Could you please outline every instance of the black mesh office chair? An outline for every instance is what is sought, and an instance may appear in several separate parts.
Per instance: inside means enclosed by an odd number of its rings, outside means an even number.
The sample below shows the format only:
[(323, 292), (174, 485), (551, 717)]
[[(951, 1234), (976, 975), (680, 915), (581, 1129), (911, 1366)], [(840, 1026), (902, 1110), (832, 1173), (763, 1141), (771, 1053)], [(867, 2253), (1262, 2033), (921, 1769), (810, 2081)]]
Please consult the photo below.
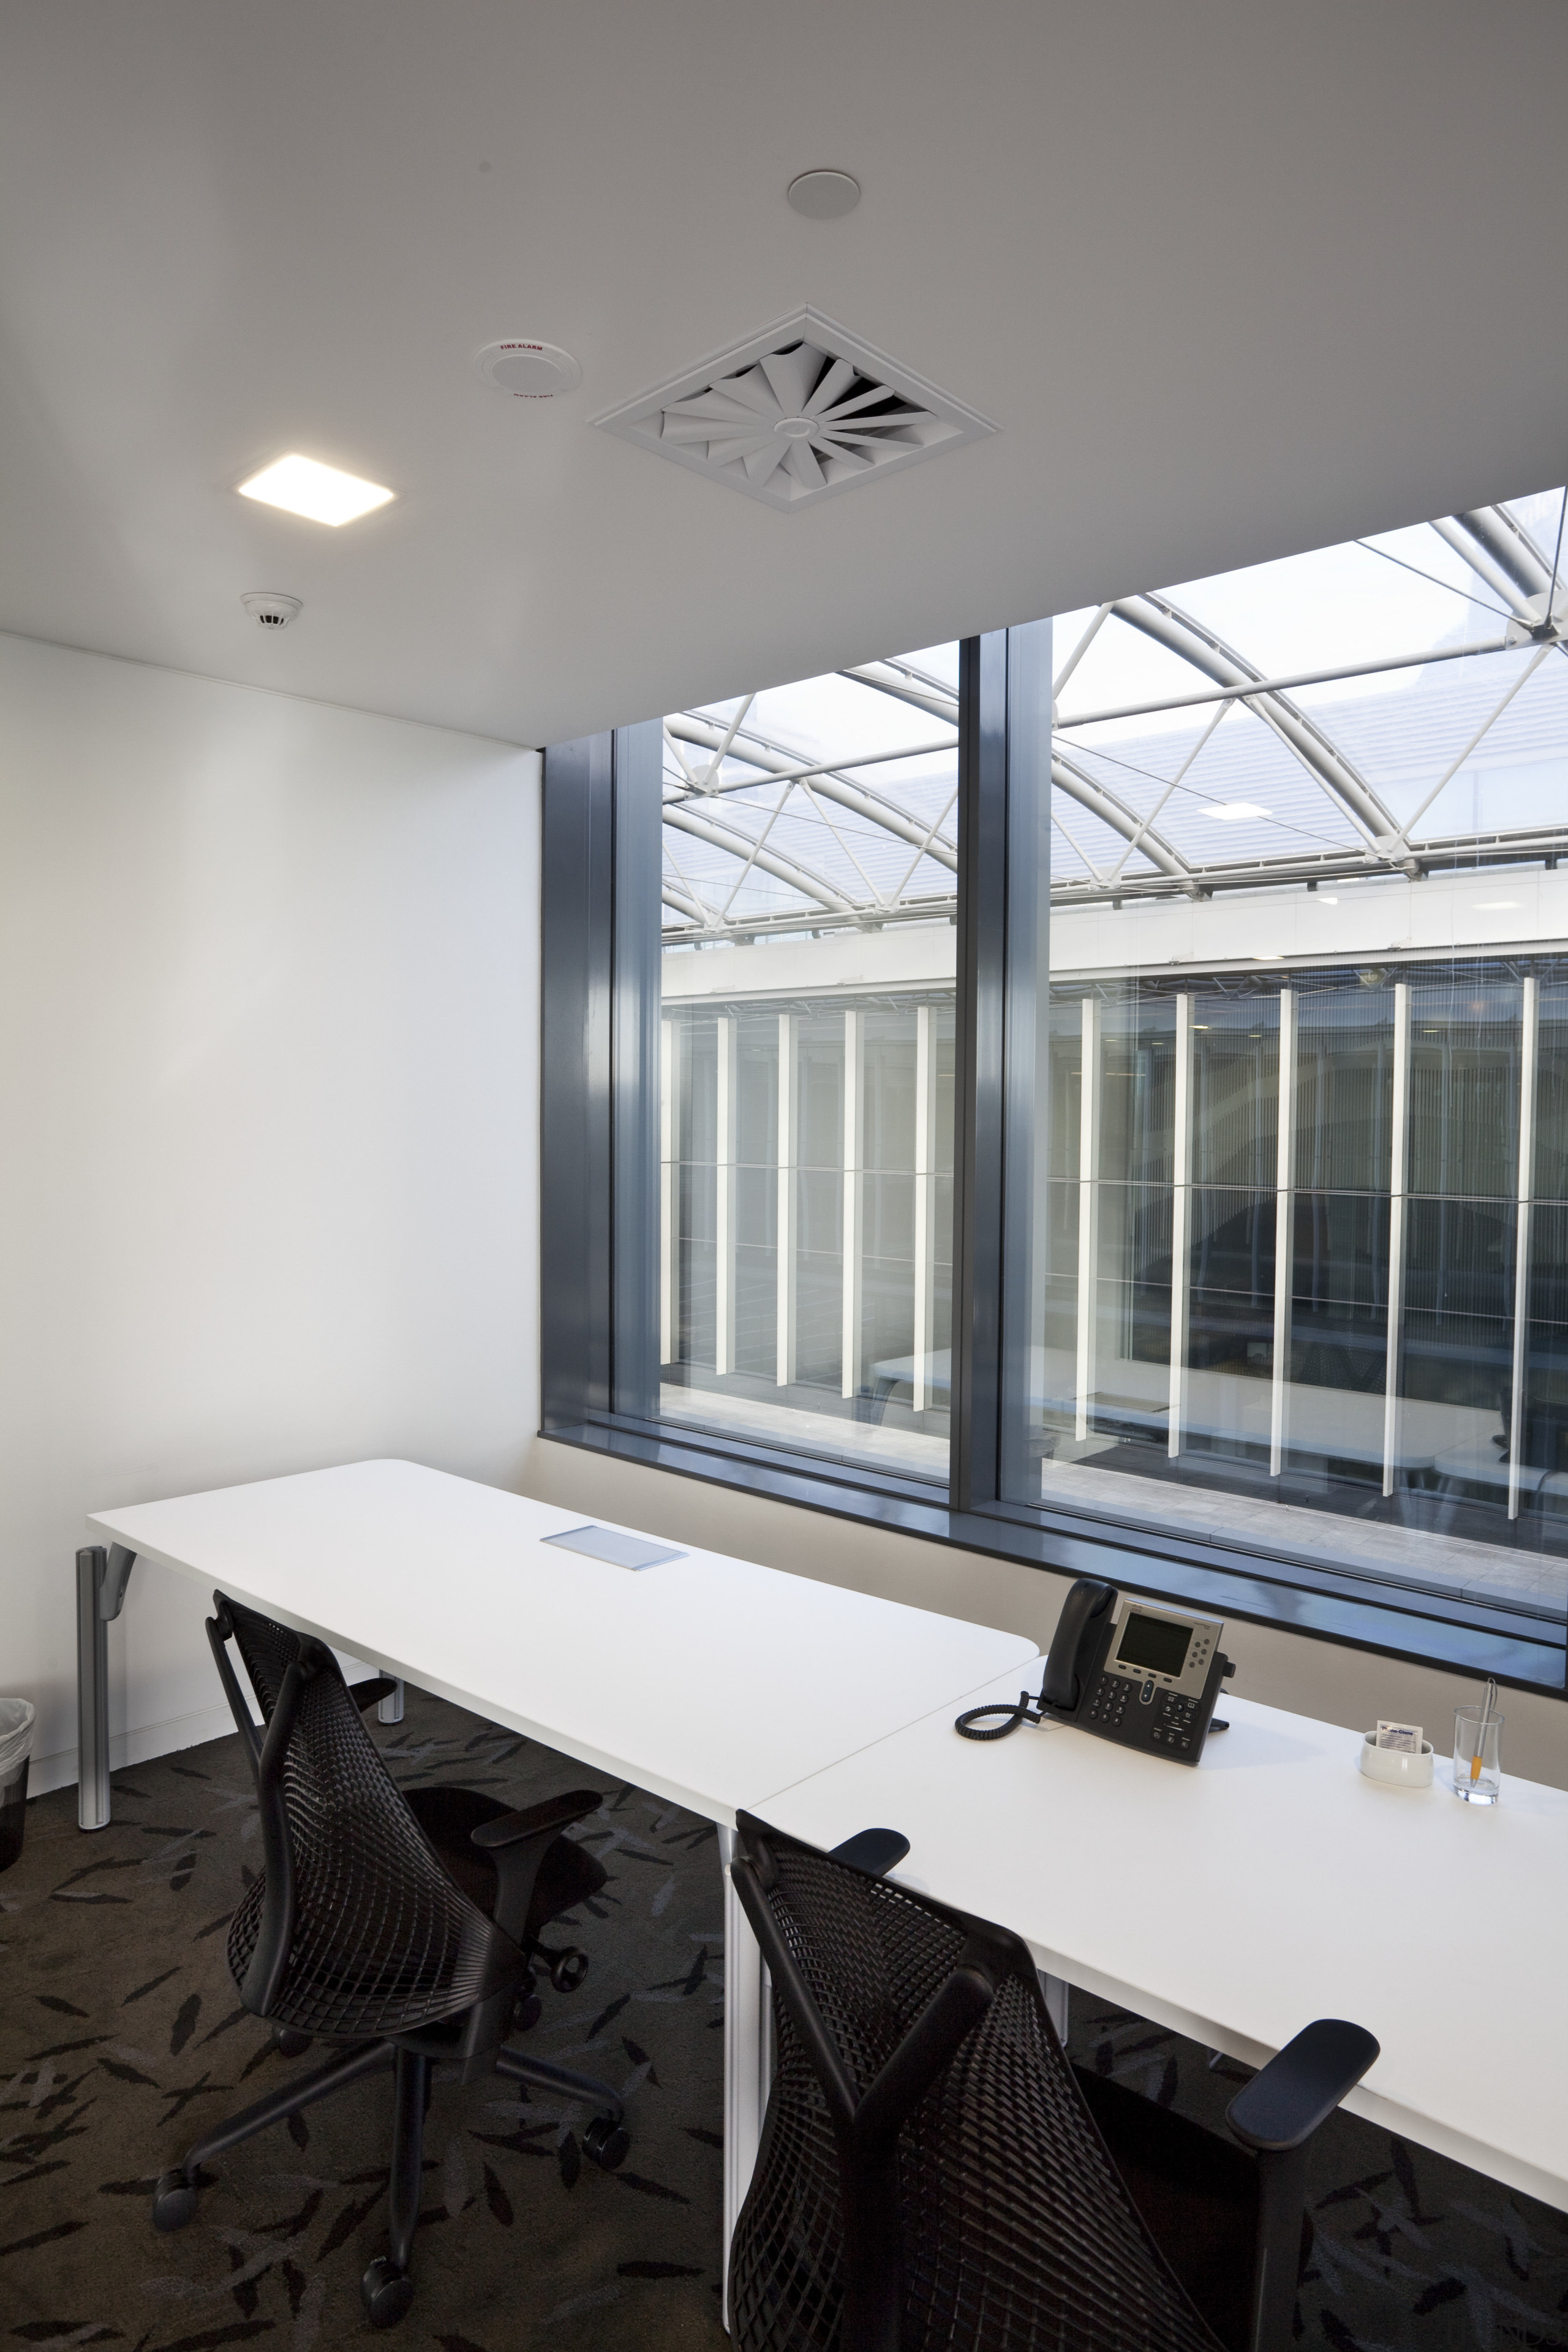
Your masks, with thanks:
[(874, 1832), (827, 1855), (741, 1815), (731, 1876), (773, 1975), (777, 2057), (756, 2168), (731, 2247), (731, 2315), (736, 2352), (1289, 2352), (1302, 2242), (1305, 2161), (1310, 2137), (1379, 2054), (1371, 2034), (1337, 2020), (1310, 2024), (1237, 2095), (1227, 2114), (1237, 2147), (1125, 2089), (1069, 2066), (1051, 2026), (1027, 1948), (1012, 1934), (886, 1883)]
[[(273, 2023), (280, 2048), (293, 2055), (318, 2037), (352, 2045), (205, 2134), (155, 2186), (153, 2222), (168, 2231), (194, 2218), (201, 2167), (257, 2132), (385, 2067), (395, 2070), (395, 2118), (389, 2194), (391, 2250), (370, 2264), (361, 2285), (374, 2324), (395, 2326), (413, 2301), (408, 2263), (419, 2209), (424, 2123), (436, 2063), (459, 2065), (464, 2084), (489, 2072), (586, 2099), (599, 2110), (582, 2137), (585, 2153), (605, 2170), (620, 2163), (629, 2146), (619, 2098), (608, 2085), (508, 2048), (507, 2034), (536, 2021), (539, 2008), (532, 1958), (546, 1963), (558, 1990), (574, 1990), (587, 1970), (587, 1956), (574, 1948), (548, 1953), (539, 1939), (548, 1923), (603, 1887), (606, 1875), (596, 1859), (561, 1832), (599, 1807), (598, 1792), (577, 1790), (515, 1812), (479, 1791), (437, 1787), (400, 1793), (362, 1722), (360, 1711), (394, 1687), (381, 1678), (349, 1689), (330, 1651), (217, 1594), (208, 1633), (223, 1685), (256, 1776), (265, 1864), (231, 1921), (227, 1958), (245, 2007)], [(262, 1710), (266, 1735), (258, 1736), (227, 1654), (236, 1641)]]

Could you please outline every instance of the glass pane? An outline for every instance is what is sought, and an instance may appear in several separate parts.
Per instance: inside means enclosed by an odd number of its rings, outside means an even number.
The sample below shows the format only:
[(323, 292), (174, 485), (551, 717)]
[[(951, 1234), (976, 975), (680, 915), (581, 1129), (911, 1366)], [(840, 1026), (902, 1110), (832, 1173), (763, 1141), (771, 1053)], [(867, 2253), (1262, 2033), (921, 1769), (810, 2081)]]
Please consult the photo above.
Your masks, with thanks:
[(934, 1478), (947, 1477), (951, 1347), (958, 648), (952, 646), (669, 717), (666, 723), (661, 1036), (664, 1103), (660, 1412), (686, 1423)]
[(1552, 568), (1566, 500), (1562, 491), (1068, 615), (1054, 624), (1049, 970), (1033, 975), (1045, 1025), (1031, 1122), (1028, 1256), (1026, 1386), (1026, 1446), (1007, 1445), (1008, 1500), (1132, 1521), (1562, 1618), (1568, 1601), (1568, 664), (1542, 620), (1568, 621), (1568, 590)]

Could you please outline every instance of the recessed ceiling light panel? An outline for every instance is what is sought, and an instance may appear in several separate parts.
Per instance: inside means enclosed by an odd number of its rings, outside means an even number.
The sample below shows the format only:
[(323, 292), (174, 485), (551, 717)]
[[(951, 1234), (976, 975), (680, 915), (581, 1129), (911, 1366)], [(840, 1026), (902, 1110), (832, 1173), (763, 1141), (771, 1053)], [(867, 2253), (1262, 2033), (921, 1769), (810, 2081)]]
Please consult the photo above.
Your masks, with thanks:
[(476, 354), (475, 367), (485, 383), (513, 397), (536, 400), (551, 398), (577, 387), (582, 380), (581, 365), (567, 351), (548, 342), (515, 337), (492, 343)]
[(240, 495), (336, 528), (391, 501), (394, 491), (296, 453), (289, 453), (239, 486)]
[(995, 425), (817, 312), (805, 309), (742, 344), (595, 420), (602, 428), (775, 507), (793, 510), (994, 433)]

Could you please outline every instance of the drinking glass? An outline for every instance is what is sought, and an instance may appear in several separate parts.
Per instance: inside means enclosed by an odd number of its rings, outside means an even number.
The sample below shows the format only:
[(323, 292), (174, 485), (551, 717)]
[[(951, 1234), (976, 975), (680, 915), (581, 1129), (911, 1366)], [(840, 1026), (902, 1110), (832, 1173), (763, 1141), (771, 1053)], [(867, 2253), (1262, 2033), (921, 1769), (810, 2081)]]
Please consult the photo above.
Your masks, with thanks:
[(1500, 1736), (1503, 1716), (1494, 1711), (1489, 1717), (1479, 1706), (1455, 1709), (1453, 1792), (1468, 1802), (1489, 1805), (1499, 1801), (1500, 1784)]

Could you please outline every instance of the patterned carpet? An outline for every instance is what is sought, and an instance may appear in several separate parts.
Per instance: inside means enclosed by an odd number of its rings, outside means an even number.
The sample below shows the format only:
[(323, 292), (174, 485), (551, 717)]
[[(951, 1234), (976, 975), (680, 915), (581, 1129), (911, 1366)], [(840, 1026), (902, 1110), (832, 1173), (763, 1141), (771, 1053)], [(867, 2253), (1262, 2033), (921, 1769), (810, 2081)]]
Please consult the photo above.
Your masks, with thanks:
[[(225, 1960), (225, 1925), (257, 1860), (256, 1815), (237, 1741), (230, 1738), (116, 1776), (113, 1826), (89, 1842), (76, 1832), (74, 1790), (30, 1805), (24, 1854), (0, 1883), (0, 2346), (122, 2345), (127, 2352), (200, 2352), (269, 2338), (268, 2352), (313, 2352), (372, 2336), (358, 2303), (359, 2273), (382, 2246), (391, 2084), (378, 2079), (224, 2158), (188, 2231), (159, 2238), (147, 2214), (153, 2179), (201, 2128), (295, 2069), (238, 2006)], [(575, 1997), (550, 1993), (531, 2046), (613, 2080), (626, 2095), (634, 2147), (622, 2171), (606, 2177), (581, 2159), (582, 2108), (510, 2096), (510, 2085), (439, 2084), (430, 2113), (414, 2309), (395, 2338), (411, 2352), (719, 2351), (722, 1971), (721, 1889), (711, 1826), (638, 1790), (616, 1787), (580, 1833), (606, 1862), (611, 1883), (572, 1933), (594, 1956), (589, 1981)], [(1344, 2116), (1323, 2132), (1310, 2192), (1315, 2237), (1299, 2317), (1302, 2341), (1337, 2352), (1568, 2352), (1568, 2218)], [(411, 1691), (404, 1726), (374, 1732), (400, 1780), (457, 1780), (522, 1802), (595, 1778), (563, 1758)], [(1073, 2056), (1215, 2123), (1244, 2073), (1139, 2020), (1076, 1997)]]
[[(326, 2352), (350, 2337), (374, 2339), (358, 2298), (361, 2272), (384, 2247), (384, 2194), (390, 2149), (391, 2078), (375, 2078), (223, 2158), (187, 2231), (159, 2237), (149, 2221), (152, 2181), (205, 2126), (315, 2062), (278, 2056), (266, 2029), (240, 2009), (225, 1958), (225, 1925), (258, 1859), (258, 1820), (238, 1740), (232, 1738), (115, 1775), (112, 1827), (87, 1840), (76, 1831), (74, 1789), (30, 1805), (23, 1856), (0, 1881), (4, 1994), (0, 2037), (0, 2345), (124, 2345), (127, 2352), (197, 2352), (266, 2339), (268, 2352)], [(606, 2176), (581, 2158), (576, 2132), (589, 2114), (491, 2079), (464, 2088), (439, 2079), (426, 2126), (426, 2200), (415, 2251), (416, 2305), (394, 2339), (412, 2352), (515, 2352), (537, 2343), (557, 2352), (622, 2344), (658, 2352), (710, 2352), (729, 2343), (718, 2318), (721, 2194), (722, 1907), (713, 1827), (634, 1789), (607, 1788), (603, 1811), (578, 1832), (612, 1873), (602, 1897), (551, 1937), (590, 1949), (593, 1968), (575, 1997), (543, 1989), (544, 2016), (528, 2041), (541, 2054), (610, 2080), (626, 2096), (634, 2147), (620, 2171)], [(481, 1786), (520, 1804), (604, 1777), (413, 1691), (401, 1727), (371, 1727), (398, 1780)]]

